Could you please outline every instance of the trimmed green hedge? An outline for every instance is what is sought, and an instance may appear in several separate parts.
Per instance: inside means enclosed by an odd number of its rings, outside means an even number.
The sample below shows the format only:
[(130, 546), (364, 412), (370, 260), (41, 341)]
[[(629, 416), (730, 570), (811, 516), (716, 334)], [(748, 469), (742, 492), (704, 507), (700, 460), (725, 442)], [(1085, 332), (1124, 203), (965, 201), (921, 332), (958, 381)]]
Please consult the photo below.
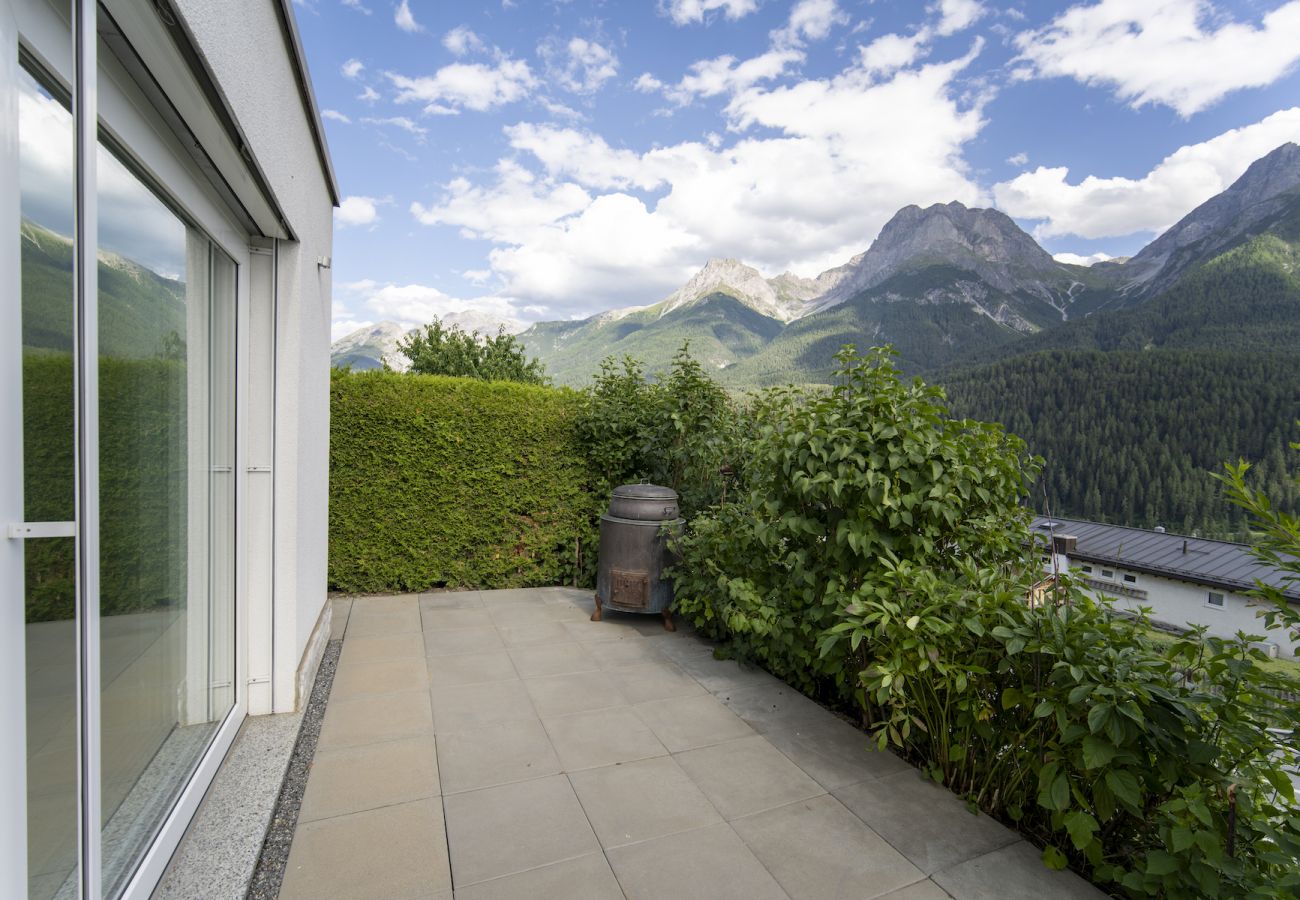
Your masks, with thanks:
[(573, 582), (578, 545), (587, 556), (597, 501), (587, 492), (587, 464), (573, 434), (581, 396), (567, 389), (437, 376), (335, 370), (331, 376), (330, 587), (350, 592), (415, 591), (437, 587), (482, 588), (520, 587)]

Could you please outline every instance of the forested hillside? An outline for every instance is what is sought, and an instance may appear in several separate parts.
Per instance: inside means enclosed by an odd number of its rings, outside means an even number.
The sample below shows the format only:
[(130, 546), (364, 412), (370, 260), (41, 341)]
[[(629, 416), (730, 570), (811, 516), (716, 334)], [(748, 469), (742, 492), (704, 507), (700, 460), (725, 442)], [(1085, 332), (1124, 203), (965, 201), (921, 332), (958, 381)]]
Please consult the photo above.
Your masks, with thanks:
[(944, 379), (955, 413), (1001, 423), (1022, 437), (1046, 462), (1034, 505), (1055, 513), (1146, 527), (1163, 525), (1175, 531), (1236, 539), (1243, 536), (1244, 516), (1220, 499), (1219, 485), (1209, 474), (1241, 456), (1257, 462), (1254, 479), (1282, 508), (1300, 510), (1300, 489), (1286, 476), (1296, 454), (1286, 454), (1287, 442), (1300, 439), (1300, 353), (1246, 353), (1200, 349), (1144, 351), (1050, 351), (1021, 356)]

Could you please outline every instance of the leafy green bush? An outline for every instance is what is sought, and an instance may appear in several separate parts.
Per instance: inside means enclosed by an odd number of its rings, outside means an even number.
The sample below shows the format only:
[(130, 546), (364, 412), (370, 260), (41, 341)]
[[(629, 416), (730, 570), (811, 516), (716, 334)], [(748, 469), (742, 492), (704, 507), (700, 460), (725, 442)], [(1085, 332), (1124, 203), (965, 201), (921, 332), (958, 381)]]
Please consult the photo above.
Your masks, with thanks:
[(689, 517), (719, 501), (729, 480), (721, 470), (739, 458), (742, 416), (723, 388), (710, 378), (685, 344), (678, 352), (668, 373), (660, 381), (649, 381), (640, 362), (630, 357), (604, 360), (592, 386), (583, 391), (583, 402), (575, 427), (592, 471), (591, 490), (604, 498), (617, 485), (645, 481), (671, 487), (679, 493), (681, 509)]
[(409, 359), (412, 374), (437, 375), (473, 378), (490, 381), (513, 381), (534, 384), (548, 383), (543, 365), (537, 358), (529, 359), (522, 344), (502, 326), (495, 335), (480, 335), (478, 331), (467, 332), (456, 325), (445, 327), (436, 316), (433, 321), (398, 343), (398, 351)]
[(1194, 633), (1164, 649), (1149, 641), (1146, 621), (1126, 619), (1087, 599), (1067, 575), (1045, 587), (1020, 503), (1036, 466), (1019, 441), (996, 428), (948, 418), (939, 392), (916, 383), (904, 385), (888, 357), (878, 350), (865, 358), (841, 353), (837, 387), (825, 397), (791, 389), (768, 392), (754, 405), (756, 435), (744, 476), (748, 490), (689, 525), (674, 574), (680, 611), (704, 629), (803, 689), (857, 709), (882, 745), (892, 747), (980, 809), (1011, 822), (1042, 845), (1049, 866), (1072, 865), (1112, 891), (1136, 897), (1282, 897), (1300, 891), (1300, 819), (1286, 767), (1294, 767), (1298, 705), (1282, 698), (1300, 688), (1261, 666), (1262, 654), (1248, 645), (1257, 635), (1224, 642)]
[(579, 539), (585, 554), (595, 555), (587, 539), (596, 510), (586, 487), (587, 467), (573, 428), (580, 397), (570, 390), (514, 383), (376, 372), (354, 373), (335, 371), (332, 376), (329, 582), (334, 588), (350, 591), (421, 590), (437, 586), (494, 588), (567, 583), (573, 580)]

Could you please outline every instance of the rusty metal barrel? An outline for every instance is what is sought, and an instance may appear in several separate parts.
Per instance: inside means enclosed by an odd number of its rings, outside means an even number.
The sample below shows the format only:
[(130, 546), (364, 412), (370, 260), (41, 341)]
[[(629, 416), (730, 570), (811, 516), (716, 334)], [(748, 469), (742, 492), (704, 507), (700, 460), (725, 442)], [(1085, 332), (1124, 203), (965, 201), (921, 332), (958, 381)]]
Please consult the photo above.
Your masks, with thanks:
[(684, 521), (679, 515), (678, 494), (670, 488), (649, 484), (629, 484), (613, 490), (609, 511), (601, 516), (596, 599), (597, 608), (592, 620), (599, 621), (605, 608), (626, 612), (662, 614), (666, 627), (672, 630), (670, 606), (674, 597), (672, 583), (663, 577), (663, 571), (671, 562), (667, 541), (668, 533), (680, 530)]

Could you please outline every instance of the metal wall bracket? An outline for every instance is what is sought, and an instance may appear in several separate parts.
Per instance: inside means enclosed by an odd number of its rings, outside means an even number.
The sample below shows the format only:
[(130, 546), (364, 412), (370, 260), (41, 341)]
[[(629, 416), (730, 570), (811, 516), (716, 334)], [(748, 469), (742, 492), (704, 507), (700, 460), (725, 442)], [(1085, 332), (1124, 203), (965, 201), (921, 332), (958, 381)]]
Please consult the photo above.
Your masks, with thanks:
[(49, 538), (76, 537), (76, 523), (72, 521), (65, 522), (36, 522), (12, 523), (8, 526), (7, 533), (8, 538), (19, 540)]

